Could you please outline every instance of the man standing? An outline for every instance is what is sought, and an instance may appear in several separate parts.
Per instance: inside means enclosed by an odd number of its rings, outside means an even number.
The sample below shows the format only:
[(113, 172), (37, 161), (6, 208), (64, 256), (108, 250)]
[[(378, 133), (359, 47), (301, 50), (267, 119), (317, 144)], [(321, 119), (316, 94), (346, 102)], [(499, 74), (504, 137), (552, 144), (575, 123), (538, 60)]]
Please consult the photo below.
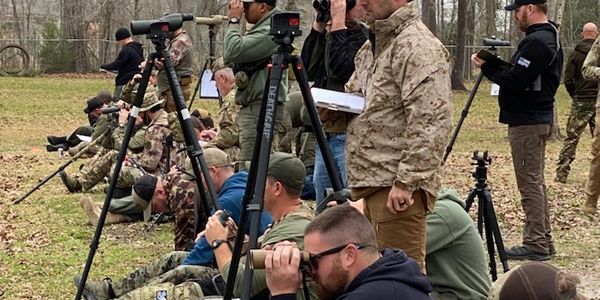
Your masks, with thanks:
[(596, 98), (598, 87), (597, 81), (593, 80), (585, 80), (581, 73), (583, 63), (594, 41), (598, 35), (598, 30), (596, 24), (589, 22), (583, 26), (582, 34), (583, 40), (578, 43), (568, 59), (565, 74), (564, 83), (567, 90), (572, 98), (572, 104), (567, 126), (567, 135), (564, 141), (563, 147), (559, 155), (559, 159), (557, 165), (555, 182), (565, 183), (570, 170), (570, 164), (575, 158), (576, 148), (581, 135), (588, 123), (593, 134), (594, 132), (594, 117)]
[(522, 246), (515, 246), (505, 251), (510, 259), (548, 260), (555, 252), (554, 244), (552, 238), (548, 202), (544, 177), (544, 168), (545, 148), (553, 121), (554, 96), (559, 85), (563, 62), (563, 55), (556, 26), (547, 20), (548, 7), (545, 0), (517, 0), (504, 8), (509, 11), (514, 11), (514, 19), (520, 30), (527, 34), (521, 42), (511, 60), (512, 66), (502, 66), (487, 62), (473, 53), (471, 60), (475, 66), (480, 67), (485, 76), (500, 86), (499, 98), (500, 112), (499, 121), (508, 125), (508, 134), (517, 183), (521, 196), (521, 203), (526, 216)]
[(367, 21), (371, 24), (374, 40), (366, 41), (355, 57), (356, 71), (346, 86), (347, 92), (363, 94), (366, 102), (365, 110), (350, 121), (347, 132), (346, 159), (349, 183), (353, 199), (365, 198), (365, 214), (375, 228), (379, 247), (400, 248), (419, 263), (421, 270), (425, 271), (426, 213), (433, 209), (437, 192), (441, 184), (442, 172), (441, 161), (451, 127), (452, 114), (450, 80), (450, 57), (444, 46), (427, 28), (420, 20), (417, 4), (404, 0), (365, 0), (360, 3), (365, 6)]
[(113, 98), (115, 101), (119, 99), (124, 85), (128, 83), (139, 70), (139, 64), (144, 60), (142, 44), (133, 40), (128, 29), (124, 28), (118, 28), (115, 34), (115, 38), (118, 44), (122, 48), (117, 57), (112, 63), (100, 65), (100, 68), (106, 70), (113, 71), (117, 71), (118, 75), (115, 79), (115, 89), (113, 94)]
[[(362, 26), (354, 20), (364, 20), (364, 7), (356, 5), (356, 1), (334, 0), (331, 3), (331, 27), (328, 33), (326, 29), (327, 22), (320, 22), (317, 17), (313, 23), (311, 31), (304, 43), (302, 50), (302, 60), (306, 64), (309, 80), (315, 82), (314, 87), (344, 92), (344, 85), (355, 70), (354, 59), (357, 52), (367, 39)], [(346, 131), (349, 115), (343, 112), (320, 109), (320, 116), (327, 139), (327, 142), (344, 187), (348, 186), (348, 180), (346, 172), (345, 155)], [(315, 200), (319, 203), (325, 199), (326, 189), (332, 187), (328, 173), (326, 169), (323, 156), (320, 149), (316, 147), (313, 177), (313, 184), (315, 192)]]
[[(591, 149), (592, 158), (590, 164), (589, 178), (585, 193), (587, 198), (584, 209), (587, 214), (596, 214), (597, 210), (597, 203), (600, 196), (600, 135), (595, 134), (592, 144), (592, 151)], [(600, 38), (597, 38), (587, 55), (582, 67), (582, 75), (587, 80), (595, 80), (596, 82), (600, 81)], [(596, 124), (600, 124), (600, 107), (596, 104)], [(599, 103), (597, 97), (596, 103)]]
[[(356, 209), (348, 205), (341, 205), (329, 209), (318, 215), (305, 229), (304, 238), (305, 249), (309, 254), (308, 272), (316, 282), (318, 299), (325, 300), (340, 299), (355, 300), (430, 299), (431, 284), (425, 275), (420, 272), (418, 265), (401, 250), (386, 249), (379, 251), (374, 231), (368, 220)], [(275, 246), (275, 250), (266, 254), (265, 263), (267, 276), (266, 280), (273, 300), (296, 300), (295, 290), (301, 285), (300, 264), (300, 252), (295, 245), (280, 243)]]
[[(223, 50), (223, 58), (225, 63), (234, 65), (237, 89), (235, 96), (236, 103), (241, 106), (239, 114), (239, 126), (240, 152), (238, 160), (246, 162), (251, 160), (256, 138), (256, 129), (261, 105), (264, 100), (264, 92), (269, 73), (267, 65), (270, 61), (271, 55), (275, 53), (279, 47), (268, 34), (270, 30), (271, 17), (282, 10), (275, 7), (277, 0), (231, 0), (229, 4), (229, 26), (225, 34)], [(275, 151), (278, 147), (280, 138), (278, 133), (282, 131), (285, 121), (290, 121), (286, 117), (284, 104), (287, 100), (287, 91), (288, 81), (287, 72), (283, 72), (279, 88), (278, 101), (272, 147)], [(239, 23), (243, 13), (248, 23), (253, 24), (252, 29), (242, 35), (244, 31), (240, 29)]]
[[(167, 47), (169, 51), (171, 60), (173, 64), (177, 78), (179, 82), (185, 103), (189, 107), (191, 100), (191, 88), (192, 76), (194, 72), (193, 67), (193, 56), (191, 52), (193, 47), (192, 40), (181, 27), (175, 31), (169, 33), (169, 43)], [(170, 87), (166, 71), (161, 61), (155, 61), (155, 68), (159, 69), (158, 78), (158, 90), (160, 97), (167, 99), (163, 107), (168, 114), (177, 110), (174, 97)]]

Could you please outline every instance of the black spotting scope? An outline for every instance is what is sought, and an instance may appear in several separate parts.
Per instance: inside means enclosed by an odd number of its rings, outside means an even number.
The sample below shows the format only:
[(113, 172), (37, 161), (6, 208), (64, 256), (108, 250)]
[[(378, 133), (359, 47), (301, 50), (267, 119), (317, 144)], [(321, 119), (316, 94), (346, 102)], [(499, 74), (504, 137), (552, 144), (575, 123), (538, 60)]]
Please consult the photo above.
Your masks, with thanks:
[(131, 21), (130, 26), (132, 35), (139, 35), (146, 34), (159, 31), (166, 32), (171, 32), (181, 28), (184, 21), (193, 21), (195, 17), (191, 14), (181, 13), (172, 13), (164, 16), (157, 20), (139, 20)]

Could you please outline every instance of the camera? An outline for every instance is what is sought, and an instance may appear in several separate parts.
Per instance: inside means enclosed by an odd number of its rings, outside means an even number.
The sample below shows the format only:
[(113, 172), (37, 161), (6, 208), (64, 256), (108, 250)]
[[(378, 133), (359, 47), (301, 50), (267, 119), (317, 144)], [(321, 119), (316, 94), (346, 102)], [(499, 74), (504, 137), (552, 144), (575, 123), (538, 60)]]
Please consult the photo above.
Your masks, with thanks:
[[(327, 22), (331, 19), (330, 4), (330, 0), (314, 0), (313, 3), (313, 7), (317, 12), (316, 22)], [(353, 8), (356, 4), (356, 0), (346, 0), (346, 9), (347, 11)]]
[(156, 35), (161, 33), (174, 31), (182, 27), (183, 22), (195, 20), (193, 14), (176, 13), (172, 14), (166, 15), (157, 20), (141, 20), (131, 21), (130, 26), (132, 35), (142, 35), (140, 34)]
[(299, 36), (303, 33), (300, 28), (300, 18), (299, 13), (295, 12), (282, 12), (274, 14), (271, 20), (270, 30), (269, 35), (276, 36), (276, 37), (293, 36), (291, 37)]
[[(272, 252), (272, 250), (255, 249), (251, 249), (248, 253), (250, 262), (251, 262), (251, 267), (254, 269), (265, 269), (265, 260), (267, 253)], [(310, 255), (309, 253), (305, 251), (300, 251), (301, 257), (301, 265), (306, 264), (308, 264), (310, 260)]]

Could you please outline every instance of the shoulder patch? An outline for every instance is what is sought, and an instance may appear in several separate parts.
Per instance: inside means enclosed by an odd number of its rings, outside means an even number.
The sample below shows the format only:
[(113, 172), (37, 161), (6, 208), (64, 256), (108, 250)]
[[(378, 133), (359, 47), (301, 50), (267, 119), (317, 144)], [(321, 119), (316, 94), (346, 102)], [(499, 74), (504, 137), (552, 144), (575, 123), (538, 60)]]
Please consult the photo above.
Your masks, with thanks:
[(168, 295), (167, 290), (158, 290), (156, 294), (156, 300), (166, 300), (168, 299)]
[(524, 58), (525, 57), (520, 57), (517, 63), (518, 64), (524, 67), (524, 68), (528, 68), (529, 64), (530, 66), (530, 61)]

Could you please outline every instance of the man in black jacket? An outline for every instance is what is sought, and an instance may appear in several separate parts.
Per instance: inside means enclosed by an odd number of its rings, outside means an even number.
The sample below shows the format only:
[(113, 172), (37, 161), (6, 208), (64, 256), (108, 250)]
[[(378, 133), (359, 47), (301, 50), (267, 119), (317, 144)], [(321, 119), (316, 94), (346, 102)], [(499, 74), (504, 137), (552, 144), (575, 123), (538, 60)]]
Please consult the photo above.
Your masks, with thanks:
[[(344, 92), (345, 84), (355, 70), (354, 58), (359, 48), (363, 45), (367, 38), (362, 27), (357, 20), (364, 19), (364, 10), (362, 6), (356, 4), (356, 0), (332, 0), (330, 4), (331, 20), (331, 28), (326, 30), (327, 20), (323, 19), (318, 10), (310, 33), (304, 42), (302, 50), (302, 59), (306, 66), (310, 81), (314, 81), (314, 87)], [(330, 111), (326, 109), (320, 109), (319, 113), (327, 139), (329, 147), (344, 187), (349, 186), (345, 167), (345, 146), (347, 121), (348, 115), (344, 112)], [(320, 149), (316, 148), (315, 153), (315, 158), (313, 176), (313, 182), (315, 193), (315, 199), (319, 204), (325, 197), (326, 188), (331, 188), (332, 184), (328, 175)]]
[(583, 63), (591, 47), (598, 35), (597, 27), (593, 22), (589, 22), (584, 25), (581, 33), (583, 40), (578, 43), (568, 59), (565, 72), (564, 84), (569, 94), (572, 98), (572, 104), (570, 113), (567, 124), (567, 135), (564, 141), (564, 145), (560, 153), (557, 165), (555, 182), (565, 183), (570, 170), (570, 164), (575, 159), (576, 149), (579, 139), (583, 131), (588, 124), (593, 134), (595, 125), (594, 121), (596, 97), (598, 90), (598, 85), (596, 80), (585, 80), (581, 73)]
[[(307, 263), (307, 271), (317, 284), (317, 296), (321, 300), (346, 299), (350, 300), (375, 299), (381, 300), (392, 299), (430, 299), (429, 294), (432, 289), (429, 279), (421, 273), (418, 264), (401, 250), (384, 249), (381, 253), (377, 247), (377, 241), (373, 227), (367, 218), (357, 209), (348, 205), (340, 205), (326, 210), (309, 223), (305, 230), (304, 246), (310, 257)], [(301, 275), (299, 270), (301, 261), (300, 251), (293, 243), (278, 243), (272, 252), (268, 252), (265, 259), (267, 284), (273, 300), (296, 300), (295, 292), (300, 284)]]
[(117, 57), (112, 63), (104, 64), (99, 67), (102, 69), (112, 71), (117, 71), (118, 75), (115, 79), (115, 89), (113, 94), (113, 98), (115, 101), (119, 99), (124, 85), (126, 85), (133, 77), (137, 73), (139, 73), (139, 65), (144, 60), (142, 44), (133, 40), (128, 29), (124, 28), (118, 28), (115, 34), (115, 38), (117, 42), (122, 48)]
[(514, 11), (514, 20), (521, 30), (527, 34), (519, 44), (509, 66), (488, 63), (474, 54), (470, 58), (474, 65), (480, 68), (486, 77), (500, 86), (499, 98), (500, 112), (499, 121), (508, 125), (508, 134), (517, 183), (522, 198), (521, 203), (526, 216), (522, 246), (516, 246), (506, 250), (507, 258), (521, 260), (548, 260), (556, 252), (552, 238), (548, 202), (544, 177), (544, 169), (545, 147), (553, 121), (554, 96), (559, 85), (563, 62), (563, 54), (559, 41), (556, 25), (548, 21), (546, 0), (517, 0), (504, 8), (509, 11)]

